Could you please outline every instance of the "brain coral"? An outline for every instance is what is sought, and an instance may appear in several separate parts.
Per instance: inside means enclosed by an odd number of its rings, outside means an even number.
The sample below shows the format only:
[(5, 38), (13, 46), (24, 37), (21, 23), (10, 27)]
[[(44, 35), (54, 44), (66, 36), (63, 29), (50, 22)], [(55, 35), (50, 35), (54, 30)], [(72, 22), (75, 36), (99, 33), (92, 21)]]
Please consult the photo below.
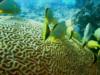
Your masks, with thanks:
[(92, 75), (92, 73), (90, 74), (89, 70), (91, 70), (91, 66), (90, 68), (91, 61), (93, 61), (93, 56), (91, 52), (89, 51), (84, 49), (84, 50), (79, 49), (79, 47), (75, 44), (70, 41), (66, 40), (66, 44), (60, 43), (55, 43), (43, 42), (41, 36), (41, 27), (42, 27), (41, 23), (36, 22), (32, 20), (17, 19), (13, 19), (5, 17), (3, 17), (0, 21), (0, 75), (90, 75), (88, 74)]

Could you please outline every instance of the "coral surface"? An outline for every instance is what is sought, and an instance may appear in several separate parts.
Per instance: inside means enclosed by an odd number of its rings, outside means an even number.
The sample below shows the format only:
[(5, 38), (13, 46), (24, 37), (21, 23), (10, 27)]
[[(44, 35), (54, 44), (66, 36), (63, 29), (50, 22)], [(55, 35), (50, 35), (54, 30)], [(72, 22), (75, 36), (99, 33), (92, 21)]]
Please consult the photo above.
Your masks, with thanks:
[(85, 49), (81, 49), (77, 44), (72, 41), (70, 41), (67, 39), (65, 40), (66, 44), (61, 43), (57, 43), (43, 42), (41, 36), (41, 31), (42, 23), (36, 22), (32, 20), (28, 19), (29, 20), (16, 18), (15, 19), (11, 17), (1, 17), (0, 22), (0, 75), (93, 75), (91, 65), (92, 60), (93, 62), (93, 55), (89, 50)]

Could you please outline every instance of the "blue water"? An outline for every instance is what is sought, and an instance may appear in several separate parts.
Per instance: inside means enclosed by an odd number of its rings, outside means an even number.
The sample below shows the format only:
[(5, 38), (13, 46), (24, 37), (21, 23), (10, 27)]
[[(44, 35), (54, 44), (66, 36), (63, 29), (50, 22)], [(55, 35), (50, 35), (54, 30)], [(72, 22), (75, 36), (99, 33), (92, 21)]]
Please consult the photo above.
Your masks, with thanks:
[(50, 7), (48, 8), (52, 8), (52, 10), (53, 10), (55, 15), (53, 16), (57, 16), (55, 17), (59, 18), (59, 20), (64, 20), (68, 18), (69, 16), (67, 15), (71, 15), (73, 11), (76, 11), (73, 9), (76, 9), (83, 6), (84, 4), (84, 0), (82, 1), (83, 0), (79, 0), (79, 2), (78, 4), (76, 0), (15, 0), (17, 4), (19, 4), (21, 8), (21, 12), (20, 16), (29, 18), (39, 20), (40, 19), (41, 21), (44, 16), (44, 14), (45, 8)]
[[(72, 17), (76, 12), (77, 14), (77, 10), (78, 11), (86, 5), (84, 4), (90, 0), (12, 0), (13, 1), (14, 1), (20, 6), (21, 12), (19, 15), (19, 16), (27, 18), (29, 18), (39, 21), (43, 21), (44, 17), (44, 15), (45, 9), (49, 7), (50, 8), (53, 10), (54, 14), (55, 17), (62, 21)], [(95, 5), (100, 3), (100, 0), (91, 0)], [(5, 0), (0, 0), (0, 2), (4, 1)], [(8, 0), (10, 1), (12, 1), (10, 0)]]
[[(44, 14), (45, 8), (50, 7), (48, 8), (52, 8), (52, 10), (53, 10), (55, 15), (53, 16), (57, 16), (56, 17), (61, 19), (64, 20), (70, 16), (67, 15), (72, 15), (72, 12), (76, 10), (71, 10), (73, 9), (82, 8), (80, 7), (84, 6), (85, 0), (12, 0), (13, 1), (14, 1), (19, 5), (21, 9), (21, 13), (19, 15), (23, 17), (34, 19), (40, 18), (40, 19), (44, 17)], [(0, 0), (0, 2), (1, 2), (5, 0)], [(10, 1), (12, 1), (10, 0), (8, 0)], [(8, 5), (9, 7), (9, 4)]]

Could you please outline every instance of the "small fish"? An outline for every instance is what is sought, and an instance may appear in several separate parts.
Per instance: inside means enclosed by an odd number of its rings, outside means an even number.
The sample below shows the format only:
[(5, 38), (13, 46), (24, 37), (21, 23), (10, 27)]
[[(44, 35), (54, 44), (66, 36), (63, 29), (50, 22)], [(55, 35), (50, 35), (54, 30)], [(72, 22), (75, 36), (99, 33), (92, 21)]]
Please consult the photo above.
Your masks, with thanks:
[(52, 10), (50, 8), (46, 8), (45, 13), (45, 18), (49, 21), (47, 22), (51, 23), (54, 17)]
[(20, 6), (13, 0), (4, 0), (0, 2), (0, 14), (17, 14), (21, 12)]
[(72, 37), (81, 42), (81, 36), (77, 28), (75, 28), (79, 26), (75, 26), (73, 25), (68, 27), (67, 28), (67, 34), (70, 40), (71, 38), (72, 40)]
[(73, 26), (69, 26), (67, 29), (67, 33), (69, 37), (69, 39), (71, 39), (73, 35), (74, 31), (72, 30), (74, 30)]
[(59, 40), (62, 41), (64, 41), (66, 33), (67, 27), (64, 21), (61, 22), (55, 25), (54, 29), (53, 29), (51, 33), (50, 31), (50, 35), (49, 38), (51, 42), (59, 42)]
[(94, 33), (94, 37), (99, 41), (100, 41), (100, 28), (97, 28)]
[(99, 45), (98, 41), (93, 40), (89, 40), (87, 44), (87, 47), (92, 51), (94, 55), (94, 59), (93, 63), (94, 65), (97, 61), (98, 51), (99, 53), (100, 47), (100, 43)]
[(73, 32), (74, 28), (72, 19), (68, 19), (67, 21), (66, 19), (67, 30), (67, 34), (69, 37), (69, 39), (71, 39), (73, 35)]
[(92, 31), (91, 28), (92, 30), (91, 25), (89, 22), (86, 26), (86, 28), (84, 30), (84, 34), (82, 40), (82, 47), (84, 47), (92, 35)]
[[(42, 32), (43, 36), (43, 37), (44, 42), (47, 38), (48, 40), (48, 38), (50, 34), (50, 33), (53, 29), (57, 23), (57, 19), (55, 18), (54, 17), (52, 10), (50, 8), (46, 8), (45, 13), (45, 18), (44, 22), (45, 20), (43, 27), (43, 34)], [(53, 26), (54, 27), (51, 26), (52, 24)], [(51, 27), (53, 28), (50, 28)]]
[(45, 13), (45, 20), (46, 18), (49, 24), (53, 24), (54, 25), (58, 23), (57, 18), (54, 17), (54, 14), (51, 8), (46, 8)]
[(87, 44), (88, 47), (90, 48), (94, 48), (95, 49), (100, 48), (100, 46), (98, 42), (99, 41), (89, 40)]

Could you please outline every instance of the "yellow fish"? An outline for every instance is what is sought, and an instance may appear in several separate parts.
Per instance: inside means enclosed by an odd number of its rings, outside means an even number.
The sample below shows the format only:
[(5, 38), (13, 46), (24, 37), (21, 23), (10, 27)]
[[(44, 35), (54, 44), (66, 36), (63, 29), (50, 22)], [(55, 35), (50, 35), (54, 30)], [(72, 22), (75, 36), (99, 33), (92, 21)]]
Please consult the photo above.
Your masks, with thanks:
[(45, 40), (49, 37), (50, 33), (52, 30), (51, 28), (50, 30), (51, 25), (49, 24), (52, 24), (54, 26), (58, 23), (56, 18), (55, 18), (51, 9), (50, 8), (46, 8), (45, 13), (45, 18), (43, 28), (43, 34), (42, 32), (43, 36), (43, 40)]
[(0, 2), (0, 14), (16, 14), (20, 13), (21, 10), (19, 5), (13, 0), (4, 0)]
[(95, 49), (100, 48), (100, 46), (97, 41), (91, 40), (89, 42), (88, 40), (87, 46), (90, 48), (94, 48)]
[(100, 28), (97, 28), (94, 33), (95, 38), (99, 41), (100, 41)]
[(97, 61), (97, 59), (98, 53), (100, 49), (100, 45), (97, 41), (91, 40), (89, 40), (87, 44), (87, 47), (92, 51), (94, 55), (94, 59), (93, 63), (94, 65)]

